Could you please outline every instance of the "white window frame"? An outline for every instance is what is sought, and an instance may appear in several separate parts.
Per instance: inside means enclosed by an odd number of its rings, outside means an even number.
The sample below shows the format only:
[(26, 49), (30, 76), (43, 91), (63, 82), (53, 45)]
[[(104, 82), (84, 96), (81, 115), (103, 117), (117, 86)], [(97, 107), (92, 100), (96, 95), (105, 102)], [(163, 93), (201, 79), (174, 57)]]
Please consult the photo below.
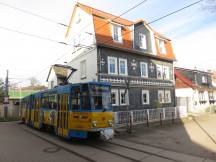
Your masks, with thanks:
[(159, 50), (161, 54), (166, 54), (165, 41), (162, 39), (158, 38), (158, 42)]
[[(142, 90), (142, 104), (144, 105), (149, 104), (150, 101), (149, 96), (149, 90)], [(144, 102), (143, 94), (146, 94), (146, 100), (148, 101)]]
[(86, 77), (86, 69), (87, 71), (86, 64), (86, 60), (82, 60), (80, 63), (80, 75), (81, 79), (85, 79)]
[(207, 83), (208, 81), (206, 76), (202, 76), (202, 83)]
[[(148, 77), (148, 63), (144, 62), (140, 62), (140, 67), (141, 77)], [(142, 66), (143, 65), (144, 65), (146, 69), (146, 75), (143, 75)]]
[[(164, 103), (164, 90), (158, 90), (158, 99), (159, 103)], [(161, 102), (159, 98), (161, 97), (159, 97), (160, 95), (161, 93), (162, 95), (162, 100)]]
[[(163, 75), (163, 79), (168, 80), (170, 79), (170, 70), (168, 66), (164, 66), (162, 67)], [(166, 75), (165, 72), (165, 68), (166, 70)], [(166, 77), (167, 78), (164, 77), (165, 75)]]
[(139, 33), (139, 45), (141, 49), (147, 49), (147, 45), (146, 36), (144, 33)]
[[(161, 65), (156, 65), (157, 73), (157, 79), (163, 79), (163, 66)], [(158, 68), (160, 68), (161, 72), (161, 77), (158, 77), (158, 70), (159, 72)]]
[[(171, 103), (171, 91), (169, 90), (165, 90), (164, 101), (166, 103)], [(168, 98), (166, 98), (166, 94), (168, 94)]]
[[(117, 42), (122, 43), (122, 33), (121, 29), (122, 27), (118, 25), (114, 24), (112, 24), (112, 33), (113, 41)], [(115, 32), (115, 28), (117, 28), (116, 32), (117, 30), (117, 33), (115, 33)], [(118, 39), (115, 39), (116, 38)]]
[[(118, 74), (117, 67), (117, 58), (116, 57), (112, 57), (108, 56), (108, 74), (113, 74), (117, 75)], [(110, 60), (113, 59), (114, 59), (115, 63), (115, 72), (114, 73), (110, 72)]]
[[(119, 58), (119, 75), (128, 75), (127, 61), (127, 59)], [(121, 73), (121, 66), (120, 62), (123, 61), (124, 61), (125, 65), (125, 73)]]
[(199, 97), (199, 101), (205, 101), (205, 95), (204, 91), (199, 91), (199, 95), (198, 93)]
[[(113, 106), (118, 106), (119, 104), (119, 96), (118, 89), (111, 89), (111, 94), (115, 93), (115, 99), (116, 103), (114, 104), (112, 103)], [(112, 99), (112, 98), (111, 97), (111, 99)]]
[(128, 105), (129, 103), (128, 90), (127, 93), (125, 95), (125, 99), (126, 103), (121, 103), (122, 98), (121, 95), (123, 92), (124, 94), (126, 90), (124, 89), (120, 89), (119, 92), (120, 98), (119, 96), (120, 100), (120, 103), (119, 101), (120, 105)]

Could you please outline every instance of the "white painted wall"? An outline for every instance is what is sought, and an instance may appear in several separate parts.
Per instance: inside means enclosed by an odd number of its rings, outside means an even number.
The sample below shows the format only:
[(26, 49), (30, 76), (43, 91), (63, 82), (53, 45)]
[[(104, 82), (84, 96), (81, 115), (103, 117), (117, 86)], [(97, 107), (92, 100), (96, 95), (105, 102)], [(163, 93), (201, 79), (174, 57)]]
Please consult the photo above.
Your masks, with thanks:
[[(73, 20), (71, 26), (69, 34), (65, 39), (65, 42), (71, 45), (72, 49), (71, 48), (71, 53), (79, 49), (79, 54), (83, 49), (85, 52), (86, 48), (79, 48), (82, 46), (77, 47), (73, 47), (79, 44), (87, 46), (91, 46), (95, 47), (95, 41), (96, 43), (94, 28), (93, 20), (93, 16), (87, 13), (78, 7), (77, 7)], [(76, 57), (78, 55), (74, 54), (76, 55), (72, 56), (72, 59)]]
[[(77, 56), (69, 63), (67, 64), (69, 65), (76, 69), (78, 70), (72, 74), (71, 78), (68, 79), (69, 83), (76, 83), (92, 81), (97, 81), (97, 49), (94, 49), (89, 51), (83, 52), (81, 53)], [(84, 61), (82, 60), (86, 60), (86, 77), (85, 79), (81, 79), (80, 62)]]
[(180, 88), (182, 89), (177, 89), (175, 90), (176, 94), (176, 97), (192, 97), (193, 95), (193, 89), (191, 88)]
[(199, 99), (199, 92), (200, 91), (196, 90), (194, 92), (194, 103), (196, 102), (196, 104), (194, 104), (194, 108), (195, 111), (203, 111), (210, 106), (209, 100), (208, 91), (204, 91), (204, 97), (207, 102), (204, 104), (200, 104)]
[[(199, 100), (199, 92), (198, 90), (194, 90), (191, 88), (184, 88), (180, 89), (176, 89), (176, 97), (190, 97), (190, 103), (192, 104), (188, 105), (189, 107), (189, 111), (196, 112), (203, 111), (210, 106), (209, 100), (208, 91), (204, 91), (204, 97), (207, 102), (205, 104), (201, 104)], [(214, 94), (216, 98), (216, 91), (214, 91)]]
[(57, 76), (56, 76), (54, 71), (52, 68), (48, 81), (48, 89), (51, 89), (51, 82), (53, 81), (54, 82), (54, 86), (57, 86), (58, 84), (57, 80)]

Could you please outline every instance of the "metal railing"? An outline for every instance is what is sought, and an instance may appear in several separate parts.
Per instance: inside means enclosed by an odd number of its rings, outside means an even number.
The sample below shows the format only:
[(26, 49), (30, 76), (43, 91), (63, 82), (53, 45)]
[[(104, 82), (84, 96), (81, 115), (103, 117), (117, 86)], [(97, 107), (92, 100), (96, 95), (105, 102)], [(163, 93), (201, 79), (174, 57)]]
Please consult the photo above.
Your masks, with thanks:
[(115, 127), (121, 127), (125, 126), (129, 123), (131, 123), (133, 125), (147, 123), (148, 125), (148, 122), (154, 122), (164, 120), (171, 120), (185, 116), (185, 113), (183, 116), (180, 109), (176, 107), (168, 107), (166, 108), (148, 109), (137, 110), (125, 111), (121, 111), (115, 112), (114, 119), (115, 123)]

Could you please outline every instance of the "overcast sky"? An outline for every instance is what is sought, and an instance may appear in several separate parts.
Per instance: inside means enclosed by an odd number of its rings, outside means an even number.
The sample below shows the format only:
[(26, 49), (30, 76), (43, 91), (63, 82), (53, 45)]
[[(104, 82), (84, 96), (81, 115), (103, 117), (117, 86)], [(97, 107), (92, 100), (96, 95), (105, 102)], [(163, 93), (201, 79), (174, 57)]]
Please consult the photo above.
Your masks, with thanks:
[[(71, 56), (70, 52), (72, 47), (45, 40), (30, 37), (11, 32), (1, 29), (3, 27), (37, 35), (59, 41), (64, 41), (64, 36), (66, 31), (66, 27), (20, 12), (2, 5), (1, 2), (26, 10), (62, 23), (68, 24), (71, 15), (76, 1), (72, 0), (0, 0), (0, 73), (0, 77), (4, 78), (6, 74), (5, 72), (8, 68), (10, 75), (10, 83), (17, 82), (24, 80), (22, 78), (27, 79), (33, 76), (35, 77), (43, 83), (45, 83), (50, 66), (55, 63), (63, 63), (69, 60)], [(174, 51), (178, 61), (176, 65), (181, 67), (194, 68), (195, 66), (199, 69), (207, 70), (208, 69), (216, 69), (215, 61), (216, 57), (215, 47), (216, 41), (216, 12), (208, 11), (205, 7), (215, 0), (204, 0), (203, 2), (150, 25), (157, 31), (164, 34), (172, 40)], [(134, 21), (138, 19), (144, 19), (149, 22), (160, 17), (196, 1), (197, 0), (162, 0), (147, 0), (146, 2), (123, 16), (125, 18)], [(119, 15), (134, 5), (142, 1), (143, 0), (80, 0), (79, 2), (116, 15)]]

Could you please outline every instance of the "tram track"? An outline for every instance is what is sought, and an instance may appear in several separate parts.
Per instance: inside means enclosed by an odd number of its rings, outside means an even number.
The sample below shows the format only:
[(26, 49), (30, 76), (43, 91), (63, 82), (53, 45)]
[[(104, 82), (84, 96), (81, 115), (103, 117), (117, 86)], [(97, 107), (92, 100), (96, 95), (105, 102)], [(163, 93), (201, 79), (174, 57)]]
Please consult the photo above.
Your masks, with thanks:
[(124, 145), (111, 142), (107, 142), (107, 143), (117, 146), (129, 149), (143, 153), (148, 154), (151, 156), (154, 156), (168, 160), (174, 161), (177, 162), (182, 162), (182, 161), (171, 158), (166, 156), (161, 155), (159, 154), (165, 151), (162, 151), (158, 152), (158, 155), (157, 153), (153, 153), (148, 151), (143, 150), (134, 148), (129, 146), (126, 146)]
[(167, 160), (178, 162), (182, 162), (182, 160), (176, 160), (176, 159), (161, 155), (159, 154), (165, 151), (161, 151), (157, 153), (153, 153), (148, 151), (143, 150), (134, 148), (129, 146), (126, 146), (124, 145), (111, 142), (103, 142), (107, 144), (109, 144), (105, 146), (109, 146), (108, 148), (110, 148), (110, 146), (111, 145), (120, 147), (117, 149), (124, 148), (122, 149), (127, 149), (131, 151), (139, 152), (140, 153), (146, 154), (149, 155), (141, 159), (137, 159), (124, 155), (114, 152), (115, 148), (112, 150), (108, 150), (103, 147), (104, 145), (99, 144), (95, 145), (97, 144), (89, 144), (89, 146), (100, 149), (101, 150), (114, 154), (118, 155), (119, 156), (127, 158), (133, 161), (140, 162), (145, 159), (150, 157), (153, 156)]
[[(150, 149), (143, 147), (138, 147), (128, 144), (129, 142), (125, 140), (121, 140), (125, 142), (119, 142), (118, 139), (111, 142), (107, 142), (100, 140), (89, 140), (75, 141), (75, 143), (71, 142), (73, 141), (67, 142), (60, 139), (62, 138), (54, 138), (58, 136), (56, 136), (49, 134), (41, 134), (43, 133), (28, 127), (24, 128), (24, 126), (20, 126), (23, 130), (40, 139), (55, 146), (72, 154), (87, 161), (92, 162), (101, 161), (101, 157), (107, 158), (108, 157), (105, 161), (110, 159), (109, 158), (113, 158), (115, 159), (112, 161), (125, 161), (140, 162), (147, 161), (152, 158), (160, 159), (165, 161), (174, 162), (183, 162), (183, 160), (181, 159), (177, 159), (173, 156), (170, 157), (170, 156), (165, 153), (167, 150), (162, 148), (158, 148), (154, 146), (152, 148), (159, 149), (155, 151), (148, 150)], [(130, 140), (130, 143), (136, 144), (138, 143), (131, 142)], [(85, 153), (86, 150), (90, 150), (89, 151)], [(147, 145), (142, 145), (145, 146), (149, 146)]]
[(111, 150), (106, 149), (100, 146), (93, 144), (86, 144), (90, 147), (92, 147), (97, 149), (100, 150), (113, 154), (123, 158), (128, 159), (134, 162), (142, 162), (142, 161), (128, 156), (115, 152)]
[[(89, 156), (85, 156), (82, 154), (80, 154), (75, 151), (74, 151), (63, 146), (52, 141), (47, 139), (48, 138), (42, 137), (42, 136), (32, 132), (33, 131), (26, 129), (28, 128), (24, 128), (21, 126), (20, 128), (24, 130), (26, 132), (44, 141), (57, 147), (70, 153), (74, 155), (90, 162), (96, 162), (96, 160), (94, 160), (88, 157)], [(30, 127), (29, 129), (31, 129)]]
[[(96, 162), (100, 160), (96, 160), (88, 156), (86, 156), (82, 154), (77, 152), (78, 151), (73, 151), (72, 148), (70, 149), (60, 144), (57, 144), (57, 142), (54, 142), (46, 137), (43, 137), (43, 135), (39, 135), (39, 132), (35, 133), (34, 131), (38, 131), (33, 129), (29, 127), (25, 128), (22, 126), (19, 127), (24, 130), (26, 132), (46, 142), (55, 146), (72, 154), (90, 162)], [(79, 141), (81, 142), (80, 146), (85, 145), (93, 149), (95, 149), (100, 152), (97, 154), (100, 154), (101, 152), (105, 152), (109, 154), (110, 155), (115, 155), (126, 160), (123, 161), (128, 160), (134, 162), (142, 162), (133, 158), (127, 157), (129, 156), (122, 155), (118, 153), (115, 153), (111, 151), (107, 150), (103, 148), (99, 148), (98, 146), (90, 144), (87, 142), (83, 142)], [(73, 144), (70, 142), (68, 142), (69, 145)], [(54, 137), (54, 135), (51, 136)], [(58, 140), (61, 141), (61, 139)], [(41, 131), (40, 133), (42, 133)], [(93, 154), (92, 156), (94, 156)]]
[[(129, 142), (134, 144), (138, 144), (139, 145), (152, 147), (157, 149), (161, 149), (173, 152), (187, 155), (201, 157), (199, 158), (204, 158), (202, 156), (191, 154), (193, 153), (188, 153), (180, 151), (178, 151), (171, 149), (155, 145), (149, 144), (149, 143), (134, 141), (135, 140), (124, 139), (124, 141)], [(121, 140), (120, 138), (116, 137), (114, 138)]]

